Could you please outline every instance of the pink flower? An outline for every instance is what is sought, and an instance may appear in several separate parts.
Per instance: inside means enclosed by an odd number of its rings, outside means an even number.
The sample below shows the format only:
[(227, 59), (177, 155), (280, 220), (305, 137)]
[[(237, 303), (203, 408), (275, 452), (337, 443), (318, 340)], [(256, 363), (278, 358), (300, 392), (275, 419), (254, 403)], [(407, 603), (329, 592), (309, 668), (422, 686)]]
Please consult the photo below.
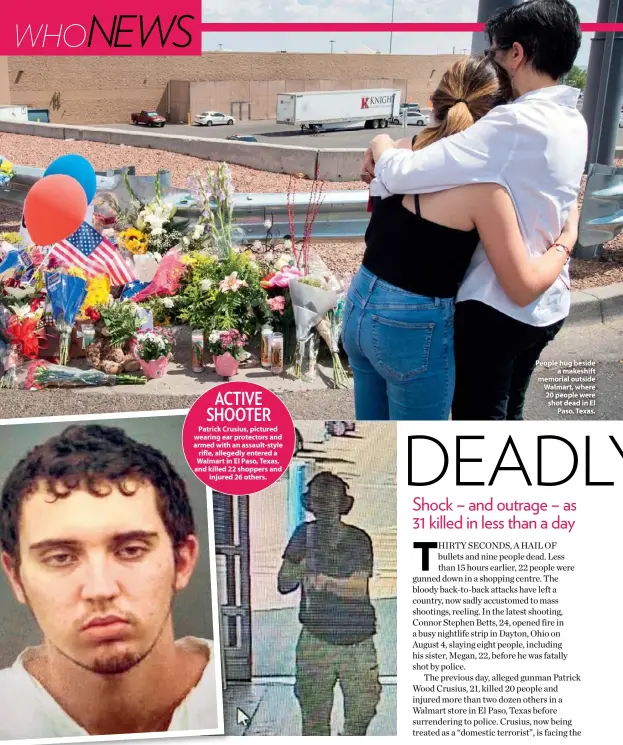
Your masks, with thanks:
[(303, 272), (295, 266), (285, 265), (280, 272), (279, 270), (270, 281), (270, 286), (272, 287), (287, 288), (291, 278), (303, 277)]
[(268, 299), (268, 304), (271, 311), (276, 312), (283, 313), (285, 309), (285, 297), (283, 295)]

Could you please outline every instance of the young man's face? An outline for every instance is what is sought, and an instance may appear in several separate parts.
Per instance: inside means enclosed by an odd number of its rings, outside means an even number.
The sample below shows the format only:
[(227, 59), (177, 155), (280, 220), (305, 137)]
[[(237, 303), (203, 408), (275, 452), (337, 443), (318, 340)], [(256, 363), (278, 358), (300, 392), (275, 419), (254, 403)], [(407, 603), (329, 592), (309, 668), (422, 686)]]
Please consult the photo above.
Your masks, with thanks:
[(43, 484), (23, 501), (19, 530), (20, 564), (16, 568), (7, 555), (3, 554), (3, 566), (19, 601), (28, 604), (40, 627), (47, 643), (81, 667), (103, 675), (126, 672), (148, 655), (170, 623), (170, 612), (174, 593), (187, 585), (197, 559), (197, 540), (191, 535), (179, 553), (176, 564), (171, 540), (157, 509), (155, 489), (144, 482), (131, 497), (125, 496), (114, 487), (108, 496), (97, 497), (79, 488), (66, 498), (54, 499)]

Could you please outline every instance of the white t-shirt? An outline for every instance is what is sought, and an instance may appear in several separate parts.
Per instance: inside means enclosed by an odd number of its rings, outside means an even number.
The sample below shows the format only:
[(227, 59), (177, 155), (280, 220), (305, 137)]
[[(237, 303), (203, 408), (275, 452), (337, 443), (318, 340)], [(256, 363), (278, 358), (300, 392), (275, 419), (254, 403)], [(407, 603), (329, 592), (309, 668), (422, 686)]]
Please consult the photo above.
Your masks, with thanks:
[[(375, 179), (371, 185), (371, 195), (385, 197), (390, 194), (429, 193), (474, 183), (497, 183), (507, 188), (515, 207), (521, 232), (530, 257), (537, 258), (559, 237), (572, 205), (577, 198), (587, 153), (587, 125), (577, 107), (579, 90), (561, 85), (530, 91), (507, 105), (498, 106), (464, 132), (442, 139), (414, 153), (404, 149), (390, 149), (384, 152), (375, 166)], [(535, 301), (526, 307), (520, 307), (511, 301), (503, 290), (480, 243), (458, 293), (457, 301), (478, 300), (519, 321), (538, 327), (550, 325), (566, 317), (570, 307), (569, 274), (566, 266), (557, 281)]]
[[(40, 683), (26, 671), (22, 661), (29, 650), (25, 649), (11, 667), (0, 671), (0, 740), (83, 737), (90, 734), (72, 719)], [(212, 641), (187, 636), (182, 642), (210, 649), (210, 659), (199, 681), (174, 712), (168, 731), (183, 731), (216, 730), (220, 724), (217, 709), (216, 666), (214, 659)]]

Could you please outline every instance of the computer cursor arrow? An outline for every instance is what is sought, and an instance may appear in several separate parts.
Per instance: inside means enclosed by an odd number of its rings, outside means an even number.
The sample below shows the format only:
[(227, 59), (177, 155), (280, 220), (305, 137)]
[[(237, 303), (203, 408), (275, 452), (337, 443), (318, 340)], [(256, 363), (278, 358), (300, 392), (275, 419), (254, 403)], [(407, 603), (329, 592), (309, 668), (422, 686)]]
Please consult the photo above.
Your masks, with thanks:
[(242, 709), (238, 708), (237, 709), (237, 721), (238, 725), (243, 725), (245, 726), (249, 724), (250, 720), (248, 716)]

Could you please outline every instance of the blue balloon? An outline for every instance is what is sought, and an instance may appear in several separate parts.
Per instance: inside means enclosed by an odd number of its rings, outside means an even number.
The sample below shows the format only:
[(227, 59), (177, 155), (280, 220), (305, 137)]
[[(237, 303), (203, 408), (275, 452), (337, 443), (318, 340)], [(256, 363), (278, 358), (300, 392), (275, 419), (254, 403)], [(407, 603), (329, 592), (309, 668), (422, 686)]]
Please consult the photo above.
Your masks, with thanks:
[(67, 175), (78, 181), (84, 190), (87, 198), (87, 203), (90, 204), (95, 195), (97, 186), (96, 175), (92, 165), (89, 161), (80, 155), (73, 154), (69, 154), (58, 157), (50, 164), (44, 173), (44, 177), (53, 174)]

